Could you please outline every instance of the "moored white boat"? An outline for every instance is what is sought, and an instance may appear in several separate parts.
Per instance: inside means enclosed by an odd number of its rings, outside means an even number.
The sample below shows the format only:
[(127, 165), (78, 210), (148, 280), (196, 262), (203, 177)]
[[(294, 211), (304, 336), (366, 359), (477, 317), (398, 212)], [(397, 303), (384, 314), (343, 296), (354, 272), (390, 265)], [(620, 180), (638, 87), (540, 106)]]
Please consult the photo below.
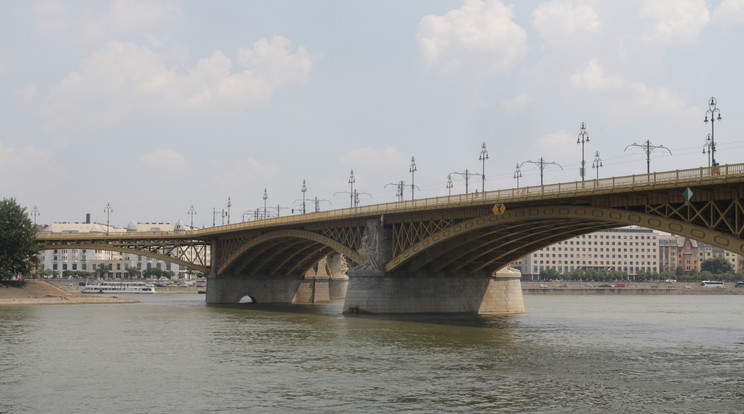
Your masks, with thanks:
[(151, 286), (144, 282), (113, 282), (102, 281), (88, 284), (80, 291), (83, 293), (110, 294), (148, 293), (151, 294), (156, 292), (153, 286)]

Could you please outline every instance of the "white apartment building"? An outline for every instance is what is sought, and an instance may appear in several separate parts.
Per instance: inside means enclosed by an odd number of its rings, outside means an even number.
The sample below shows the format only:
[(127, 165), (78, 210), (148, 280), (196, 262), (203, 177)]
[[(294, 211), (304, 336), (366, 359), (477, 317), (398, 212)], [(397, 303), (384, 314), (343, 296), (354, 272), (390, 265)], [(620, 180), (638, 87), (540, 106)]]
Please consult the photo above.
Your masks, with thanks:
[[(55, 249), (40, 251), (40, 270), (51, 269), (58, 277), (66, 270), (92, 272), (101, 264), (112, 266), (108, 277), (119, 278), (130, 278), (129, 268), (134, 268), (138, 270), (137, 277), (141, 277), (144, 270), (154, 268), (174, 272), (175, 277), (194, 278), (196, 274), (188, 269), (172, 263), (143, 256), (103, 250)], [(98, 223), (91, 223), (89, 219), (82, 223), (54, 223), (45, 227), (41, 232), (66, 233), (111, 233), (190, 230), (191, 229), (180, 221), (175, 225), (171, 223), (139, 223), (132, 219), (126, 228), (119, 228)]]
[(625, 272), (631, 277), (641, 270), (652, 272), (658, 272), (658, 235), (649, 229), (637, 227), (625, 227), (616, 229), (611, 229), (575, 237), (552, 245), (532, 253), (522, 258), (520, 267), (523, 277), (532, 278), (537, 278), (541, 270), (554, 269), (561, 273), (584, 269), (613, 270)]

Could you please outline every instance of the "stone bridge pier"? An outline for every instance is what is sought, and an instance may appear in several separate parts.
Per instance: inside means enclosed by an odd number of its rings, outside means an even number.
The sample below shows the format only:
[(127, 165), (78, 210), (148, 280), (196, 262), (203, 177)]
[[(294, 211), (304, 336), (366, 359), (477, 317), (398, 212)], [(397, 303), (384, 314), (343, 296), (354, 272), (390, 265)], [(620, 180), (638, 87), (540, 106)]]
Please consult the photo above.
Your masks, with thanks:
[(495, 314), (524, 313), (524, 308), (519, 271), (508, 266), (492, 274), (473, 274), (464, 272), (431, 274), (427, 273), (384, 272), (384, 265), (390, 260), (391, 242), (390, 230), (386, 228), (380, 220), (369, 220), (366, 227), (359, 252), (365, 262), (348, 271), (349, 283), (345, 299), (344, 312), (351, 313), (462, 313)]

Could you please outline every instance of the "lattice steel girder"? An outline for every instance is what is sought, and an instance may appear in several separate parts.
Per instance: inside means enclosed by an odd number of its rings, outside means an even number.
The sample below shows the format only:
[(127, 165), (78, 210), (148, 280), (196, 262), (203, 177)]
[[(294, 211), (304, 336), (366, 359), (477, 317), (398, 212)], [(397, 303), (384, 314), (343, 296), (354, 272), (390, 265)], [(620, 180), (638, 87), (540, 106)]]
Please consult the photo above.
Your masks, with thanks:
[[(739, 238), (741, 233), (735, 234), (708, 228), (693, 223), (627, 209), (598, 208), (587, 206), (568, 206), (555, 205), (551, 206), (540, 206), (509, 210), (503, 214), (478, 217), (459, 223), (415, 244), (390, 260), (385, 267), (385, 271), (391, 272), (399, 268), (424, 251), (446, 241), (458, 238), (474, 231), (493, 226), (507, 224), (511, 222), (530, 221), (534, 223), (546, 220), (551, 221), (572, 219), (586, 222), (594, 228), (594, 223), (603, 228), (608, 228), (634, 225), (676, 234), (693, 239), (740, 254), (744, 254), (744, 240)], [(572, 233), (571, 236), (588, 233), (595, 230)]]
[(96, 240), (85, 242), (75, 240), (61, 241), (49, 241), (39, 249), (46, 250), (64, 248), (82, 250), (104, 250), (148, 257), (173, 263), (204, 273), (209, 273), (207, 245), (204, 241), (187, 241), (176, 239), (177, 245), (170, 244), (160, 240), (155, 243), (148, 243), (142, 240), (125, 240), (123, 243), (109, 240), (105, 241)]

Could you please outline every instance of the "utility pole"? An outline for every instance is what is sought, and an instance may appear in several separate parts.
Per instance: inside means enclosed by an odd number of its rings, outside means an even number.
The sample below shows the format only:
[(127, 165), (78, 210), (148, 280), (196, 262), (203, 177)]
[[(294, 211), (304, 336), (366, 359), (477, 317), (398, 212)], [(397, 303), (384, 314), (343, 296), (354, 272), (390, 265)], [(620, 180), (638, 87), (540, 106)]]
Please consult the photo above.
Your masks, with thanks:
[(563, 171), (563, 167), (559, 164), (555, 162), (546, 162), (542, 156), (539, 161), (531, 161), (531, 160), (521, 163), (520, 166), (529, 163), (533, 164), (538, 165), (538, 166), (540, 170), (540, 177), (541, 181), (540, 185), (542, 186), (543, 184), (544, 170), (547, 165), (556, 165), (560, 167)]
[(653, 150), (659, 149), (663, 149), (669, 152), (670, 156), (672, 154), (671, 150), (662, 145), (652, 145), (648, 139), (644, 144), (640, 144), (634, 143), (626, 146), (625, 152), (631, 147), (638, 147), (644, 150), (646, 154), (647, 160), (647, 174), (650, 174), (650, 155)]

